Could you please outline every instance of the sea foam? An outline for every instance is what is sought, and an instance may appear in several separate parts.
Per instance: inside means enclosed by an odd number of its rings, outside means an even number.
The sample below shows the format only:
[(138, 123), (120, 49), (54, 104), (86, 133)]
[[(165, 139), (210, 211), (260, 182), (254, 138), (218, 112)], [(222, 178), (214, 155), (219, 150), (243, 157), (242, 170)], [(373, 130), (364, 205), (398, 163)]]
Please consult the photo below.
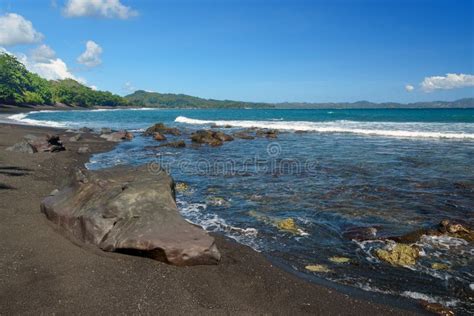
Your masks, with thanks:
[[(68, 124), (54, 121), (46, 120), (38, 120), (27, 118), (29, 114), (34, 112), (30, 112), (26, 113), (22, 113), (11, 115), (7, 117), (9, 119), (25, 125), (44, 126), (60, 128), (66, 128)], [(43, 111), (46, 112), (52, 112), (50, 111)]]
[[(225, 125), (242, 128), (263, 128), (285, 130), (295, 130), (324, 133), (348, 133), (373, 136), (379, 136), (403, 138), (440, 138), (474, 140), (474, 133), (467, 133), (462, 131), (466, 126), (466, 124), (460, 123), (450, 123), (449, 125), (441, 123), (410, 123), (362, 122), (342, 120), (326, 122), (288, 121), (264, 121), (242, 120), (204, 120), (194, 119), (183, 116), (178, 116), (174, 122), (196, 125), (206, 125), (210, 124)], [(444, 130), (448, 128), (453, 130)]]

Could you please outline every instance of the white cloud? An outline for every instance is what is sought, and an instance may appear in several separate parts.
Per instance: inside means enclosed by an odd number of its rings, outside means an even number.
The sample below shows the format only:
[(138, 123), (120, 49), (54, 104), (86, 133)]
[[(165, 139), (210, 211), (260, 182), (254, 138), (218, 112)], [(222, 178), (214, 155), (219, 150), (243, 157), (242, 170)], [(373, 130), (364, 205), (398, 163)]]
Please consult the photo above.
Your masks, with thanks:
[[(98, 90), (97, 86), (88, 84), (85, 78), (75, 76), (70, 70), (67, 65), (62, 59), (58, 58), (54, 55), (51, 59), (47, 59), (45, 55), (42, 56), (45, 58), (40, 61), (35, 60), (35, 51), (39, 49), (42, 45), (36, 49), (32, 51), (30, 55), (26, 55), (22, 53), (12, 53), (0, 46), (0, 53), (6, 53), (14, 56), (30, 71), (37, 74), (42, 77), (48, 80), (53, 80), (72, 79), (77, 81), (89, 87), (94, 90)], [(55, 52), (52, 49), (48, 47), (53, 53)]]
[(34, 60), (32, 56), (30, 57), (24, 54), (16, 54), (16, 56), (20, 62), (22, 62), (29, 71), (33, 72), (46, 79), (51, 80), (66, 79), (68, 78), (76, 80), (80, 82), (85, 82), (84, 80), (73, 75), (70, 71), (66, 63), (62, 59), (58, 58), (53, 58), (48, 60), (44, 60), (39, 62)]
[(68, 0), (63, 10), (64, 15), (68, 17), (73, 17), (92, 16), (97, 17), (112, 18), (127, 19), (138, 15), (138, 12), (134, 10), (129, 7), (124, 5), (118, 0)]
[(442, 90), (459, 88), (470, 87), (474, 86), (474, 75), (464, 74), (457, 74), (449, 73), (444, 76), (439, 76), (425, 77), (423, 81), (420, 85), (422, 90), (426, 92), (431, 92), (437, 90)]
[(21, 44), (29, 44), (38, 42), (42, 40), (44, 36), (40, 33), (35, 30), (31, 22), (27, 20), (20, 15), (13, 13), (8, 13), (0, 17), (0, 45), (7, 46), (11, 46)]
[(55, 51), (48, 46), (44, 44), (42, 44), (36, 48), (31, 51), (30, 55), (33, 61), (45, 63), (55, 59), (56, 55)]
[(128, 93), (131, 93), (135, 91), (136, 89), (132, 84), (131, 82), (126, 82), (123, 86), (123, 90)]
[(78, 62), (88, 67), (94, 67), (100, 65), (103, 61), (99, 58), (102, 53), (102, 49), (98, 44), (93, 41), (88, 40), (86, 44), (86, 49), (77, 59)]
[(412, 92), (414, 90), (414, 86), (409, 84), (405, 85), (405, 90), (408, 92)]

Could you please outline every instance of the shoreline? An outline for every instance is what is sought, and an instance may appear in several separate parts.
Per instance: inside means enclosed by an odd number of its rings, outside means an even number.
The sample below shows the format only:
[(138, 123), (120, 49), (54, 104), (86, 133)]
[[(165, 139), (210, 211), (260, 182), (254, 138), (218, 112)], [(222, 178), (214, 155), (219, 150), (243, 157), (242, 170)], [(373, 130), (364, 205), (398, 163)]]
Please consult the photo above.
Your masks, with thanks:
[[(3, 241), (1, 263), (0, 291), (4, 293), (0, 301), (6, 313), (30, 313), (77, 312), (82, 309), (87, 312), (151, 313), (157, 310), (184, 313), (286, 313), (365, 314), (369, 312), (386, 315), (405, 315), (411, 312), (424, 312), (413, 303), (406, 299), (377, 294), (354, 289), (349, 296), (346, 291), (329, 286), (316, 284), (287, 271), (266, 256), (219, 235), (212, 234), (222, 255), (222, 261), (216, 266), (201, 266), (178, 268), (145, 258), (103, 252), (67, 239), (60, 235), (39, 210), (40, 200), (64, 183), (70, 171), (88, 161), (91, 154), (76, 154), (74, 147), (88, 143), (92, 153), (111, 150), (116, 144), (107, 142), (96, 135), (84, 134), (83, 140), (73, 143), (67, 141), (72, 134), (61, 129), (0, 123), (0, 134), (1, 168), (10, 167), (19, 168), (23, 174), (16, 176), (0, 175), (0, 182), (7, 187), (0, 190), (2, 211), (6, 216), (0, 227), (0, 237)], [(49, 133), (60, 133), (68, 150), (64, 152), (29, 154), (4, 151), (6, 147), (18, 142), (26, 134), (41, 134)], [(113, 294), (113, 300), (108, 302), (102, 298), (103, 293)]]

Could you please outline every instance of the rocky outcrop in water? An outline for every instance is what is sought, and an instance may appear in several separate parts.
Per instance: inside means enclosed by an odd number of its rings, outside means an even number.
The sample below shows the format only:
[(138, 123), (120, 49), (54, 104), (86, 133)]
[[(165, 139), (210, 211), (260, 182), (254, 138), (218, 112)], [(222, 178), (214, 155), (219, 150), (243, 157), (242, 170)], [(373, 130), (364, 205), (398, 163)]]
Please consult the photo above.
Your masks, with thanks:
[(117, 131), (119, 132), (114, 132), (100, 135), (100, 137), (112, 142), (120, 142), (126, 140), (130, 140), (134, 138), (133, 134), (127, 131)]
[(142, 134), (145, 136), (154, 136), (155, 133), (168, 134), (176, 136), (182, 135), (179, 129), (169, 127), (162, 123), (156, 123), (156, 124), (146, 129), (144, 133)]
[(186, 143), (182, 140), (178, 140), (180, 141), (168, 142), (164, 143), (156, 147), (167, 147), (178, 148), (182, 148), (186, 147)]
[(159, 132), (155, 132), (153, 136), (154, 139), (158, 141), (163, 141), (167, 139), (166, 136)]
[(278, 136), (279, 131), (277, 130), (260, 129), (256, 131), (256, 136), (260, 137), (273, 138), (277, 138)]
[(216, 264), (220, 259), (220, 254), (214, 243), (214, 239), (201, 229), (185, 221), (178, 212), (174, 198), (174, 182), (165, 171), (150, 173), (146, 166), (136, 168), (117, 167), (99, 171), (78, 171), (71, 184), (63, 188), (55, 194), (44, 199), (41, 205), (42, 212), (66, 234), (71, 235), (83, 242), (95, 245), (105, 251), (112, 251), (148, 257), (178, 266), (204, 264)]
[(232, 135), (236, 138), (237, 138), (249, 140), (251, 140), (255, 139), (255, 137), (246, 132), (242, 131), (238, 132), (237, 132)]
[(382, 249), (376, 249), (375, 254), (379, 259), (389, 263), (395, 266), (411, 266), (415, 265), (416, 261), (420, 255), (420, 250), (417, 246), (413, 245), (404, 244), (398, 243), (393, 244), (389, 244), (386, 248)]
[(448, 219), (444, 219), (439, 223), (438, 227), (430, 229), (419, 229), (404, 235), (400, 236), (391, 237), (387, 238), (397, 242), (406, 243), (414, 243), (418, 241), (423, 235), (432, 236), (446, 236), (464, 239), (469, 242), (474, 242), (474, 231), (465, 225)]
[(206, 144), (214, 147), (219, 146), (221, 146), (224, 142), (233, 140), (233, 137), (220, 131), (204, 130), (198, 130), (191, 135), (191, 140), (196, 143), (202, 144)]

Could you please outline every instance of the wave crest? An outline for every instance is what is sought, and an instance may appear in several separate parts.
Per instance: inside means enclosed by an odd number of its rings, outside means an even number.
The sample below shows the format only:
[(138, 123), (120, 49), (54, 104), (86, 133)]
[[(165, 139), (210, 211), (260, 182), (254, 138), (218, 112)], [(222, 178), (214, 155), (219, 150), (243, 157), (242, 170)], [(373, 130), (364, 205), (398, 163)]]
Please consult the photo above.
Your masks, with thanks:
[(196, 125), (205, 125), (209, 124), (226, 125), (242, 128), (266, 128), (284, 130), (296, 130), (323, 133), (349, 133), (362, 135), (391, 137), (402, 138), (438, 138), (474, 140), (474, 133), (467, 133), (462, 131), (469, 126), (465, 123), (452, 123), (448, 124), (438, 123), (410, 123), (376, 122), (363, 122), (342, 120), (325, 122), (293, 121), (276, 121), (230, 120), (206, 120), (194, 119), (183, 116), (178, 116), (174, 122)]

